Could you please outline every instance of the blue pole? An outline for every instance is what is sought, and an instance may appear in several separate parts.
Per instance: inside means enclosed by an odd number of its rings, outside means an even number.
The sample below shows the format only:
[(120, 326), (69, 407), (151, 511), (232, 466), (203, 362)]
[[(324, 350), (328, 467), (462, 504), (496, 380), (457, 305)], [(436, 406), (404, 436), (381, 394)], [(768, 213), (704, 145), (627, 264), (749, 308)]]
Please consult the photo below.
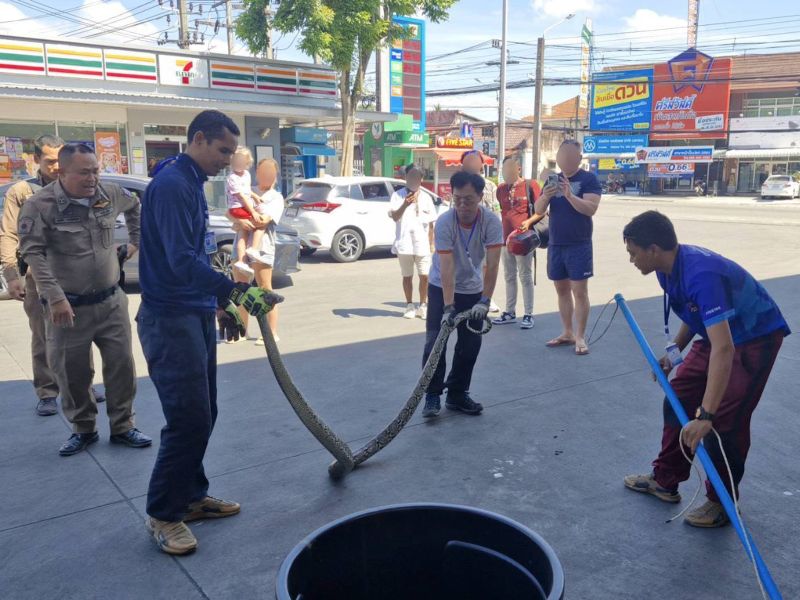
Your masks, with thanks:
[[(763, 585), (771, 600), (782, 600), (782, 597), (767, 567), (759, 553), (755, 543), (737, 513), (732, 498), (725, 487), (704, 446), (702, 444), (697, 447), (696, 455), (700, 460), (708, 477), (711, 482), (743, 545), (749, 558), (748, 541)], [(621, 294), (616, 294), (614, 298), (617, 304), (622, 311), (634, 335), (659, 383), (664, 391), (671, 406), (683, 426), (689, 422), (686, 412), (671, 386), (667, 377), (661, 369), (657, 359)]]

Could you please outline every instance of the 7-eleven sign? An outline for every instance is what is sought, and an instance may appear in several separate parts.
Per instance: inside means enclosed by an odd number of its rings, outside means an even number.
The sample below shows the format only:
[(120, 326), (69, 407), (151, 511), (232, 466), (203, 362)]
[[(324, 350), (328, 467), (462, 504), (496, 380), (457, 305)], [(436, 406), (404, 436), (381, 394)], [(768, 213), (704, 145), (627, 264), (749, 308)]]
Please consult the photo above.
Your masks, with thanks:
[(208, 64), (206, 59), (194, 57), (167, 55), (159, 55), (159, 81), (161, 84), (185, 87), (201, 87), (205, 88), (209, 86), (208, 71)]

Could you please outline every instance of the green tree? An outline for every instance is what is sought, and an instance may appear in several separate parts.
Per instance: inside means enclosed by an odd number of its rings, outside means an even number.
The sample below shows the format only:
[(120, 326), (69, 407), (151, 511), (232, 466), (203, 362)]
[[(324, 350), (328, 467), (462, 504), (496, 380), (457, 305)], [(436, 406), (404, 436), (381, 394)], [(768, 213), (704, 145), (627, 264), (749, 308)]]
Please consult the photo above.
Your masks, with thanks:
[(439, 22), (447, 18), (447, 12), (458, 0), (283, 0), (269, 23), (265, 11), (268, 0), (244, 0), (244, 12), (236, 20), (236, 34), (254, 55), (266, 55), (269, 41), (268, 26), (286, 34), (296, 32), (299, 36), (299, 48), (308, 55), (317, 57), (338, 71), (342, 119), (342, 175), (352, 174), (355, 139), (355, 113), (364, 95), (364, 79), (368, 63), (375, 50), (405, 36), (405, 29), (392, 24), (391, 15), (405, 16), (421, 14), (433, 22)]

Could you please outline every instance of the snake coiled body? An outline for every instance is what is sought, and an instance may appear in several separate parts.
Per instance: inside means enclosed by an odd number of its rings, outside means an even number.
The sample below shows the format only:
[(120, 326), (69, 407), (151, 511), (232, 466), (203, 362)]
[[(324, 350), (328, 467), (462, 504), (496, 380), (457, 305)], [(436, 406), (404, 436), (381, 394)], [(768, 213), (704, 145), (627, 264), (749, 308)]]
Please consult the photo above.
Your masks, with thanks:
[[(443, 323), (415, 387), (411, 395), (396, 417), (377, 435), (368, 442), (354, 454), (346, 442), (336, 435), (309, 405), (293, 381), (284, 364), (275, 340), (264, 316), (258, 318), (258, 322), (264, 341), (269, 363), (280, 387), (293, 409), (301, 421), (317, 440), (332, 454), (335, 460), (327, 469), (331, 478), (340, 479), (360, 464), (388, 445), (409, 421), (419, 404), (435, 372), (449, 336), (462, 322), (467, 321), (469, 312), (465, 311), (455, 316), (453, 326)], [(466, 326), (475, 333), (485, 335), (491, 328), (491, 322), (485, 319), (482, 330), (473, 330), (468, 321)]]

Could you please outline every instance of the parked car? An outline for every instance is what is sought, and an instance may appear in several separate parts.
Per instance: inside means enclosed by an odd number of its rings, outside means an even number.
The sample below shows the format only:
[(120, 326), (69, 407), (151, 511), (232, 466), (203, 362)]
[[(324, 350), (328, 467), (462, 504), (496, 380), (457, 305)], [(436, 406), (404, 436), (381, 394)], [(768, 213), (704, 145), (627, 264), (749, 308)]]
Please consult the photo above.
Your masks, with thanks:
[[(332, 257), (339, 262), (352, 262), (358, 260), (366, 250), (391, 247), (395, 239), (395, 223), (388, 215), (390, 198), (393, 192), (406, 184), (403, 180), (390, 178), (361, 176), (363, 177), (323, 177), (304, 180), (288, 198), (281, 224), (297, 230), (302, 246), (301, 255), (308, 255), (320, 249), (329, 250)], [(429, 194), (439, 213), (447, 208), (442, 199), (429, 190), (423, 188), (423, 193)]]
[[(235, 234), (229, 221), (222, 210), (210, 208), (209, 213), (210, 226), (215, 232), (219, 250), (211, 258), (212, 268), (232, 278), (232, 257)], [(299, 271), (297, 264), (301, 246), (297, 232), (279, 223), (277, 231), (276, 256), (274, 272), (276, 277), (292, 274)], [(131, 175), (101, 175), (100, 181), (115, 183), (141, 197), (150, 180), (148, 177)], [(138, 253), (124, 264), (126, 283), (138, 282)], [(116, 223), (115, 240), (117, 244), (127, 243), (128, 237), (124, 216), (120, 215)], [(0, 212), (2, 209), (5, 194), (12, 184), (7, 184), (0, 187)], [(0, 274), (0, 285), (5, 285)], [(0, 295), (5, 290), (3, 286)]]
[(761, 189), (761, 199), (772, 197), (777, 198), (791, 198), (800, 197), (800, 183), (788, 175), (771, 175), (763, 183)]

